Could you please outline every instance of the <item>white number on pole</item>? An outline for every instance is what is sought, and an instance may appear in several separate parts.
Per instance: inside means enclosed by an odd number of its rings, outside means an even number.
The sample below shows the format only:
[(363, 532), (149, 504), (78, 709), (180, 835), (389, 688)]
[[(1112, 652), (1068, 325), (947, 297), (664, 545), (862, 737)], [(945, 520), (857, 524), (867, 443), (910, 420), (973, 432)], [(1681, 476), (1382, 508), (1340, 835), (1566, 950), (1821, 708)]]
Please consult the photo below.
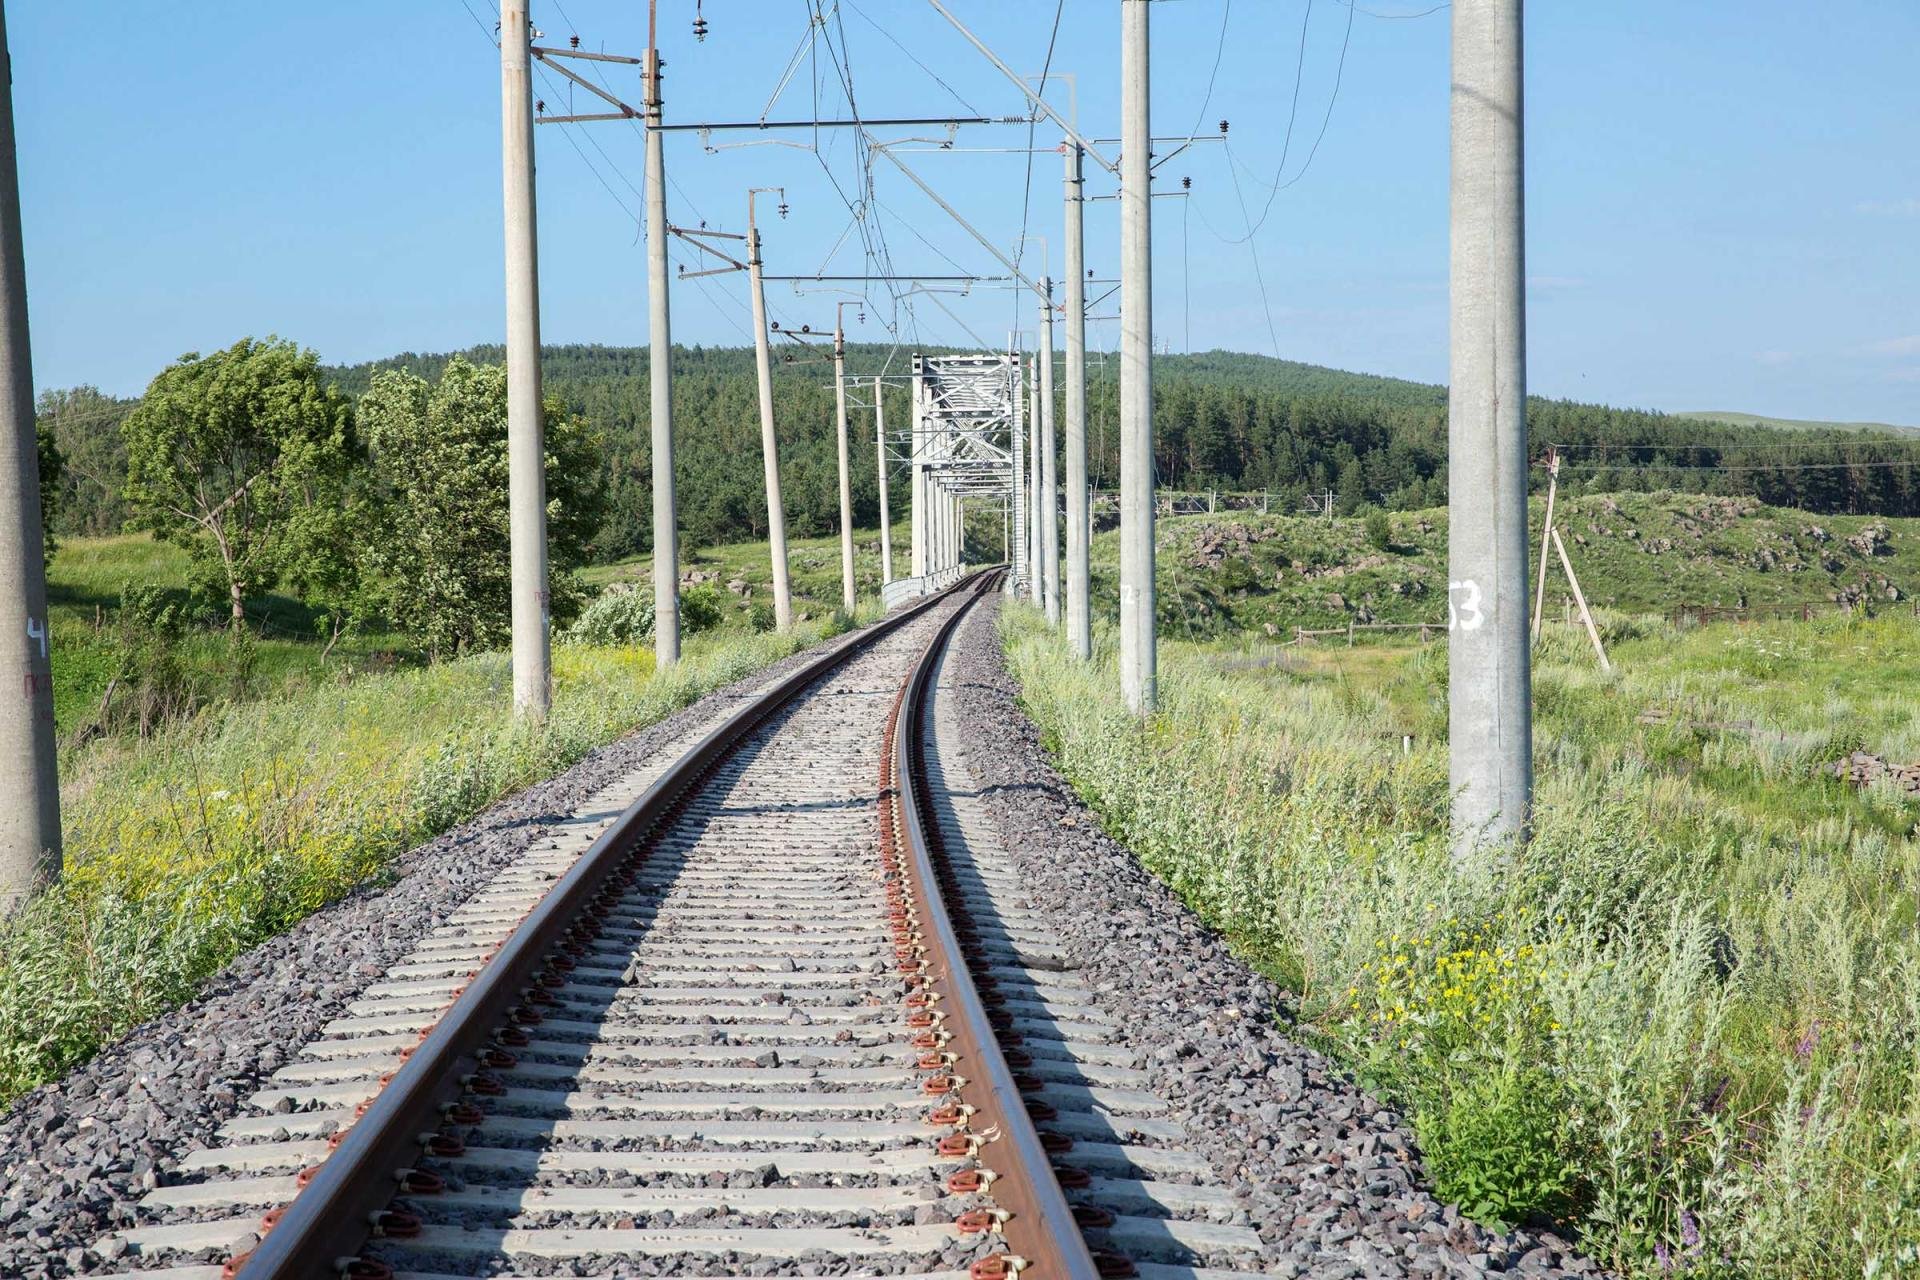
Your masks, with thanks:
[(1471, 580), (1449, 582), (1449, 630), (1475, 631), (1485, 623), (1485, 617), (1482, 607), (1482, 595), (1478, 584)]
[(44, 659), (48, 656), (47, 628), (45, 624), (34, 618), (29, 616), (26, 621), (26, 629), (29, 640), (38, 642), (40, 657)]

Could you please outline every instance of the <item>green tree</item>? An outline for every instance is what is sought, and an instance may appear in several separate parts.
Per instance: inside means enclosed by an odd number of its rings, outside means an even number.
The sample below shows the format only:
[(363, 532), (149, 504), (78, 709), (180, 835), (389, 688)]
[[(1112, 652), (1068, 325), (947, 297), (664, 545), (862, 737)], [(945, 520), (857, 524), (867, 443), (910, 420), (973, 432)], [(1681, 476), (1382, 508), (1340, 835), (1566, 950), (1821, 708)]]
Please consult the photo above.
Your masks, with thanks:
[(127, 510), (119, 495), (127, 473), (126, 452), (120, 424), (138, 402), (106, 396), (93, 386), (86, 385), (41, 391), (35, 407), (37, 426), (50, 434), (62, 460), (54, 529), (64, 536), (95, 536), (118, 532), (126, 522)]
[(38, 477), (44, 554), (50, 558), (57, 548), (53, 529), (55, 517), (61, 502), (64, 482), (64, 457), (57, 445), (50, 424), (36, 421), (36, 440), (38, 459)]
[[(370, 566), (382, 581), (387, 614), (428, 648), (432, 656), (504, 646), (511, 638), (506, 372), (496, 365), (475, 365), (457, 357), (446, 364), (435, 385), (407, 370), (376, 373), (360, 405), (360, 418), (372, 454), (381, 522), (369, 548)], [(573, 570), (582, 565), (605, 512), (602, 443), (583, 418), (565, 413), (557, 400), (548, 400), (544, 411), (550, 607), (557, 622), (573, 615), (584, 596)]]
[(122, 425), (127, 451), (126, 498), (137, 524), (188, 548), (193, 560), (195, 588), (224, 594), (235, 632), (244, 625), (244, 598), (272, 587), (289, 568), (310, 577), (309, 557), (331, 553), (319, 536), (340, 510), (358, 452), (351, 407), (344, 394), (323, 382), (316, 354), (270, 336), (265, 342), (247, 338), (211, 355), (188, 354), (161, 372)]

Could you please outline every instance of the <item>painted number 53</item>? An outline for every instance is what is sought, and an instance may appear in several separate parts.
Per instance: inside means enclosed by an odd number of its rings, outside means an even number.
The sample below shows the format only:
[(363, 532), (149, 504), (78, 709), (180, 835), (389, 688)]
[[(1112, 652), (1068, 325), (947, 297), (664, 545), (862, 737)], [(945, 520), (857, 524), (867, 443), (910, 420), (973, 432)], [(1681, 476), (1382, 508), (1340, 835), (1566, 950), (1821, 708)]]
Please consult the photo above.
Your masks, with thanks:
[(1475, 631), (1487, 621), (1482, 606), (1482, 592), (1477, 583), (1471, 580), (1449, 582), (1448, 590), (1449, 630)]

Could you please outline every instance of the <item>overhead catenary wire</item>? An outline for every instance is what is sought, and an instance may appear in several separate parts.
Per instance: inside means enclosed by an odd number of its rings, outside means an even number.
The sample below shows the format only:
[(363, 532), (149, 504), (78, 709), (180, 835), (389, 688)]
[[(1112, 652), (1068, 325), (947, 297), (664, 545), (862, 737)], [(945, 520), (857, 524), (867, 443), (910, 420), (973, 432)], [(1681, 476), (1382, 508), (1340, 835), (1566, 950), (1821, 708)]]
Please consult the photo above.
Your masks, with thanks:
[[(1023, 261), (1030, 222), (1031, 208), (1033, 161), (1033, 150), (1038, 120), (1038, 112), (1032, 112), (1027, 141), (1020, 236), (1014, 247), (1014, 261), (1016, 272)], [(1052, 20), (1047, 48), (1036, 94), (1044, 98), (1063, 14), (1065, 0), (1056, 0), (1056, 10)], [(1016, 293), (1013, 304), (1014, 309), (1012, 327), (1019, 328), (1019, 309), (1024, 302)]]
[(846, 4), (867, 23), (884, 36), (910, 60), (966, 109), (969, 113), (977, 116), (982, 114), (977, 108), (915, 55), (908, 46), (903, 43), (884, 26), (877, 22), (852, 0), (841, 0)]

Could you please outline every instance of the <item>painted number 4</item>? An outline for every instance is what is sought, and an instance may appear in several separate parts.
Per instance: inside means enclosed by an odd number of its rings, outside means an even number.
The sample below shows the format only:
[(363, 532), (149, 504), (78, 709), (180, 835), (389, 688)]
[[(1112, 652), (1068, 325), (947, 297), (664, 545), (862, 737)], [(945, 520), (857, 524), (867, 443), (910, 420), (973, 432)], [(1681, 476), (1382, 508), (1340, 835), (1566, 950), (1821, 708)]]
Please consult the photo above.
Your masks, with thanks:
[(1449, 630), (1473, 631), (1479, 629), (1486, 621), (1482, 606), (1482, 593), (1477, 583), (1471, 580), (1449, 582), (1448, 606), (1449, 610)]

